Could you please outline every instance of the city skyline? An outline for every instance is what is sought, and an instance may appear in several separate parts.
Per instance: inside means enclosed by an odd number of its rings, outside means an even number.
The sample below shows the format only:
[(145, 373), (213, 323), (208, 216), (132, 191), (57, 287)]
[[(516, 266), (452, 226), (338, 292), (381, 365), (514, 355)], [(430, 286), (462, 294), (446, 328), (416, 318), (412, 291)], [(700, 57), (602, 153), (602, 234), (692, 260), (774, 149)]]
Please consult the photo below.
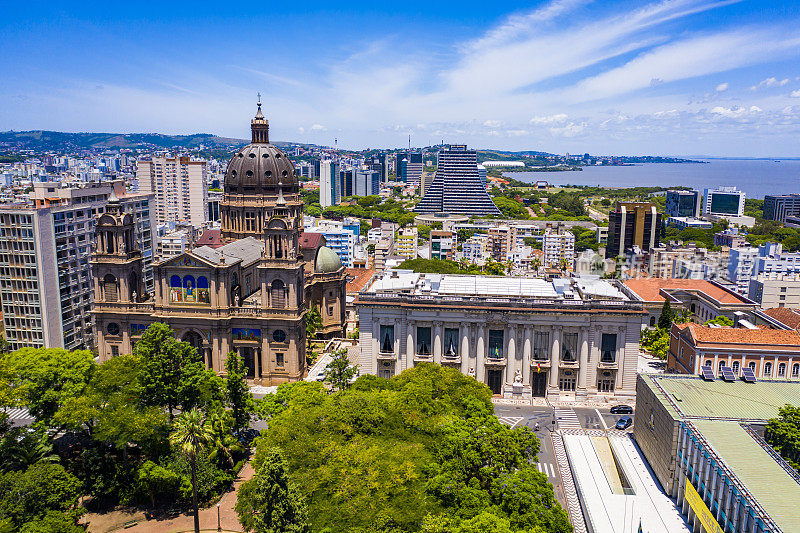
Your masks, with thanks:
[(0, 30), (5, 51), (0, 64), (7, 75), (0, 89), (0, 129), (114, 132), (207, 133), (246, 139), (241, 110), (251, 106), (257, 92), (264, 94), (266, 116), (275, 122), (274, 139), (351, 148), (407, 146), (409, 134), (414, 146), (459, 142), (481, 148), (627, 154), (800, 157), (794, 139), (800, 128), (800, 33), (795, 28), (800, 15), (797, 6), (757, 2), (678, 0), (637, 4), (558, 0), (551, 2), (515, 2), (497, 6), (473, 3), (389, 6), (360, 5), (244, 6), (173, 3), (142, 14), (92, 2), (67, 8), (49, 3), (10, 7)]

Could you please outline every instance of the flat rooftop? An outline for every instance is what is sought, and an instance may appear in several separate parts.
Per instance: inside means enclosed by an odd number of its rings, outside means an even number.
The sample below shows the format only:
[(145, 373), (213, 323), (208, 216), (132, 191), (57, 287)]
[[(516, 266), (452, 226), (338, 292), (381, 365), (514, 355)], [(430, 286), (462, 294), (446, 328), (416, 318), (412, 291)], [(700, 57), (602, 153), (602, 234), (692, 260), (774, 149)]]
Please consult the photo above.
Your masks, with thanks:
[(687, 418), (695, 419), (699, 418), (762, 421), (777, 417), (779, 409), (788, 403), (795, 405), (800, 404), (800, 381), (759, 380), (754, 383), (747, 383), (739, 379), (734, 382), (726, 382), (720, 379), (706, 381), (697, 376), (657, 374), (641, 374), (642, 377), (676, 419)]
[(709, 297), (723, 304), (753, 304), (754, 302), (707, 280), (662, 278), (633, 278), (623, 282), (631, 291), (643, 301), (663, 303), (665, 297), (661, 294), (661, 290), (681, 290), (702, 292)]
[(598, 279), (560, 278), (550, 281), (538, 278), (418, 273), (408, 270), (389, 270), (375, 279), (365, 292), (375, 294), (395, 293), (420, 296), (503, 297), (560, 300), (581, 300), (580, 292), (589, 295), (594, 299), (602, 299), (631, 301), (610, 282)]
[(738, 422), (728, 421), (694, 420), (693, 424), (703, 436), (716, 453), (731, 470), (784, 533), (800, 532), (800, 519), (798, 519), (798, 501), (800, 501), (800, 486), (746, 430)]

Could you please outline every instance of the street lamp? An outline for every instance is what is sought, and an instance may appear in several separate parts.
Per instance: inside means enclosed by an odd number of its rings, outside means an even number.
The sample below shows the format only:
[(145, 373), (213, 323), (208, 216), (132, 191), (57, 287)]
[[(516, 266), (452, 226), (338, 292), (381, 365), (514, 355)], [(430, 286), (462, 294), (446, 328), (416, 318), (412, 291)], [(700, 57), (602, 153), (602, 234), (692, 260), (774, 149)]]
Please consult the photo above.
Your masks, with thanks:
[(220, 512), (220, 503), (217, 503), (216, 507), (217, 507), (218, 526), (217, 529), (218, 532), (221, 531)]

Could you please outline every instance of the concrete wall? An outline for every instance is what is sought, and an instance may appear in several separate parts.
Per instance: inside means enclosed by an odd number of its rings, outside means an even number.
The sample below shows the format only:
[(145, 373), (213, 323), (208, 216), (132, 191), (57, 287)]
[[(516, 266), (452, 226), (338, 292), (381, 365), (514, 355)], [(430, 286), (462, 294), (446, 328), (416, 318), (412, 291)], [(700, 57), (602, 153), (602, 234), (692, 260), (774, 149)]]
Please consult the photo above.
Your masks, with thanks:
[(634, 438), (645, 456), (663, 489), (670, 495), (673, 491), (673, 478), (676, 466), (676, 458), (679, 424), (661, 402), (659, 398), (643, 376), (639, 375), (637, 380), (634, 434)]

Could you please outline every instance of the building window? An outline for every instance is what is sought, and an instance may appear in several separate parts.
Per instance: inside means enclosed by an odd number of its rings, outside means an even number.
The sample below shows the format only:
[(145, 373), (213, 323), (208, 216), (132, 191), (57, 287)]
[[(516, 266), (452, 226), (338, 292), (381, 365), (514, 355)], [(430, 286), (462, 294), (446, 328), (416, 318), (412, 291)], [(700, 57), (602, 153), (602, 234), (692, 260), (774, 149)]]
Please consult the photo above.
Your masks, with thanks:
[(784, 377), (786, 373), (786, 363), (779, 363), (778, 368), (778, 376), (780, 377)]
[(417, 327), (416, 352), (419, 355), (423, 355), (427, 356), (431, 354), (431, 327)]
[(489, 330), (488, 349), (489, 347), (489, 358), (498, 359), (503, 359), (504, 331), (502, 330)]
[(563, 338), (562, 357), (562, 361), (569, 362), (576, 362), (576, 357), (578, 338), (578, 333), (565, 333)]
[(284, 343), (286, 340), (287, 336), (284, 330), (278, 329), (277, 329), (273, 331), (273, 341), (277, 343)]
[(328, 306), (327, 313), (328, 311), (328, 316), (333, 316), (334, 312), (334, 306)]
[(381, 325), (380, 328), (379, 343), (380, 341), (380, 351), (384, 353), (394, 353), (394, 325)]
[(800, 376), (800, 364), (796, 363), (794, 363), (792, 369), (792, 377), (796, 378)]
[(450, 357), (456, 357), (459, 353), (459, 328), (445, 328), (444, 333), (444, 355)]
[(120, 328), (119, 324), (114, 322), (111, 322), (107, 324), (106, 329), (108, 334), (113, 336), (117, 336), (120, 332)]
[(723, 360), (720, 360), (718, 366), (718, 374), (721, 374), (722, 372), (722, 368), (726, 366), (727, 361)]
[(536, 331), (534, 337), (534, 351), (533, 353), (534, 359), (541, 360), (549, 360), (550, 356), (550, 349), (549, 332), (542, 332)]
[(772, 363), (770, 362), (766, 362), (764, 366), (764, 377), (771, 377), (772, 371)]
[(710, 360), (706, 360), (704, 366), (709, 368), (713, 366), (713, 362)]
[(119, 348), (120, 347), (116, 345), (112, 345), (110, 346), (111, 350), (111, 356), (114, 357), (118, 357), (120, 353)]
[(617, 342), (617, 334), (609, 334), (603, 333), (601, 340), (601, 362), (606, 363), (614, 363), (616, 358)]
[(572, 370), (563, 370), (560, 375), (559, 380), (559, 389), (563, 391), (574, 391), (576, 386), (576, 373)]
[(279, 367), (284, 367), (284, 354), (282, 353), (276, 353), (276, 366)]
[(752, 370), (755, 371), (756, 367), (756, 363), (751, 361), (751, 362), (748, 363), (748, 367)]
[(732, 369), (735, 374), (738, 374), (740, 366), (740, 364), (738, 361), (734, 361), (732, 365)]

